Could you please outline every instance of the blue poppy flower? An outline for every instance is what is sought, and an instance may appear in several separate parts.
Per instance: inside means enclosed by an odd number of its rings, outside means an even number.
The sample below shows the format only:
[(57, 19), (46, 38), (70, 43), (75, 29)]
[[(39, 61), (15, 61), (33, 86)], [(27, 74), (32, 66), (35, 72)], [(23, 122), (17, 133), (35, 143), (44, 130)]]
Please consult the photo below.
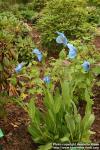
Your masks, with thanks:
[(76, 57), (77, 53), (77, 50), (72, 44), (68, 43), (67, 46), (69, 48), (69, 52), (68, 57), (72, 59)]
[(76, 56), (76, 51), (70, 50), (68, 56), (70, 59), (74, 59)]
[(42, 60), (43, 55), (42, 54), (39, 50), (40, 49), (35, 48), (32, 52), (32, 53), (36, 54), (37, 57), (39, 61), (43, 61)]
[(65, 35), (63, 34), (65, 33), (57, 32), (58, 36), (56, 39), (56, 42), (59, 44), (64, 44), (64, 46), (66, 46), (68, 42), (68, 41)]
[(72, 50), (77, 51), (76, 47), (73, 46), (73, 44), (68, 43), (67, 46), (69, 49), (70, 50)]
[(50, 83), (50, 77), (49, 76), (45, 76), (43, 79), (44, 82), (46, 83)]
[(19, 64), (18, 65), (15, 69), (16, 74), (17, 73), (20, 72), (22, 68), (25, 63), (23, 62)]
[(90, 69), (90, 62), (86, 61), (84, 61), (84, 64), (83, 62), (82, 66), (85, 72), (88, 72)]
[(37, 57), (39, 62), (42, 61), (43, 54), (42, 56), (42, 54), (38, 54)]
[(36, 49), (33, 49), (32, 53), (33, 53), (37, 55), (38, 55), (42, 53), (38, 50), (40, 49), (34, 48)]

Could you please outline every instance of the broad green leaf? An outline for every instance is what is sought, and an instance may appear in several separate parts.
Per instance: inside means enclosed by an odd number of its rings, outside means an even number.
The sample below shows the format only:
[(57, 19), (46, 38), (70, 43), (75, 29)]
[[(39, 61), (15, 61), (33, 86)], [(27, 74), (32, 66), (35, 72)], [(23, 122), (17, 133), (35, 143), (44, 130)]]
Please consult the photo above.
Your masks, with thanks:
[(51, 109), (53, 109), (54, 103), (53, 96), (48, 89), (45, 89), (44, 94), (45, 92), (45, 97), (44, 101), (46, 106), (47, 107)]
[(14, 59), (18, 59), (18, 55), (14, 49), (10, 49), (10, 53), (11, 53)]
[(86, 113), (90, 114), (92, 109), (93, 102), (91, 98), (90, 99), (90, 94), (86, 88), (85, 93), (85, 99), (87, 103), (85, 113), (88, 114)]
[(89, 130), (87, 130), (83, 132), (81, 141), (85, 143), (88, 143), (86, 142), (90, 143), (91, 142), (90, 139), (91, 132), (90, 134)]
[(53, 100), (55, 100), (54, 109), (55, 113), (58, 113), (61, 107), (62, 103), (62, 97), (60, 95), (56, 95), (55, 99)]
[(69, 134), (60, 139), (61, 142), (69, 142)]
[(76, 124), (75, 129), (75, 134), (78, 140), (80, 141), (81, 137), (81, 116), (82, 115), (78, 114), (74, 116), (75, 118), (75, 126)]
[(61, 106), (61, 102), (59, 98), (59, 101), (56, 101), (54, 107), (55, 105), (54, 109), (55, 113), (58, 113), (60, 109)]
[(89, 130), (89, 129), (94, 121), (95, 117), (94, 118), (94, 114), (88, 114), (90, 115), (86, 114), (83, 119), (81, 123), (83, 132), (84, 134), (84, 131)]
[(4, 70), (3, 69), (3, 67), (0, 63), (0, 71)]
[(4, 57), (3, 62), (4, 65), (8, 67), (10, 63), (7, 57)]
[(55, 115), (49, 108), (48, 113), (50, 118), (52, 122), (51, 123), (53, 122), (55, 125), (56, 122), (54, 114)]
[(31, 119), (34, 120), (35, 116), (35, 106), (34, 101), (35, 100), (31, 99), (28, 105), (28, 112)]
[(72, 105), (74, 109), (74, 115), (77, 115), (77, 108), (74, 102), (75, 101), (71, 101)]
[[(45, 126), (47, 133), (49, 130), (48, 136), (50, 134), (50, 130), (51, 132), (53, 128), (54, 129), (54, 123), (52, 123), (52, 121), (48, 113), (47, 113), (45, 118), (44, 116), (44, 122), (45, 120), (46, 128)], [(54, 130), (52, 131), (54, 132)]]
[(52, 148), (52, 143), (49, 143), (45, 145), (39, 147), (38, 150), (51, 150)]
[(70, 106), (71, 102), (71, 94), (70, 89), (71, 91), (70, 86), (70, 85), (68, 81), (63, 81), (61, 85), (62, 87), (62, 94), (64, 103), (68, 108)]
[(34, 125), (30, 125), (28, 128), (29, 133), (35, 138), (39, 137), (40, 135), (40, 133)]
[(16, 77), (13, 77), (9, 79), (11, 84), (14, 85), (18, 84), (17, 83), (17, 81)]
[(93, 67), (93, 72), (96, 74), (100, 74), (100, 63), (99, 65), (94, 68)]
[(85, 124), (85, 129), (89, 129), (94, 121), (95, 117), (94, 118), (94, 114), (91, 114)]
[(69, 129), (72, 140), (73, 140), (74, 133), (75, 129), (75, 124), (74, 119), (71, 115), (67, 114), (65, 115), (65, 119), (67, 126), (68, 130)]
[(1, 139), (4, 135), (1, 129), (0, 130), (0, 137)]
[(66, 51), (63, 49), (59, 54), (59, 58), (63, 60), (66, 58)]

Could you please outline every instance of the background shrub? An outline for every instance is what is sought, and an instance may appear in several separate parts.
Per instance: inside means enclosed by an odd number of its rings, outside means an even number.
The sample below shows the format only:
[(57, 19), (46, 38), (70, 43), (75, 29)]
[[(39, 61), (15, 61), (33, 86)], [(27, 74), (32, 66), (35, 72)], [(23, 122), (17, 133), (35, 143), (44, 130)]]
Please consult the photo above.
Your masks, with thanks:
[(16, 18), (13, 14), (8, 12), (5, 12), (0, 14), (0, 88), (1, 90), (7, 88), (9, 90), (8, 82), (8, 78), (11, 77), (12, 71), (12, 69), (13, 71), (15, 66), (18, 60), (20, 62), (24, 61), (27, 62), (31, 60), (32, 58), (32, 49), (34, 48), (34, 44), (31, 37), (29, 33), (29, 30), (27, 26)]
[[(33, 8), (35, 11), (37, 10), (37, 11), (40, 11), (44, 6), (46, 6), (46, 3), (48, 0), (33, 0), (32, 4), (33, 4)], [(50, 0), (49, 1), (50, 1)]]
[(89, 4), (94, 5), (98, 7), (100, 7), (100, 1), (98, 0), (88, 0)]
[(27, 21), (30, 23), (33, 23), (34, 24), (36, 20), (39, 16), (38, 17), (40, 10), (41, 12), (41, 8), (42, 10), (45, 5), (46, 7), (46, 4), (47, 0), (32, 0), (34, 1), (30, 0), (25, 0), (27, 1), (21, 0), (16, 0), (14, 1), (10, 0), (6, 1), (8, 2), (0, 0), (0, 11), (2, 12), (7, 11), (11, 11), (17, 18), (22, 20)]
[(28, 3), (27, 5), (22, 4), (18, 5), (20, 4), (15, 4), (10, 10), (17, 18), (24, 21), (25, 22), (31, 23), (35, 23), (36, 20), (38, 16), (38, 13), (37, 12), (33, 10), (33, 4), (32, 3)]
[(9, 2), (4, 2), (0, 0), (0, 12), (2, 12), (10, 9), (11, 5), (10, 7)]
[(38, 23), (38, 27), (40, 30), (42, 34), (42, 41), (43, 45), (49, 48), (52, 46), (53, 49), (54, 42), (56, 35), (56, 31), (62, 31), (71, 39), (73, 39), (81, 37), (81, 38), (92, 32), (93, 27), (89, 24), (87, 19), (88, 15), (88, 11), (86, 7), (87, 5), (86, 1), (80, 0), (60, 0), (53, 0), (48, 2), (46, 7), (44, 8), (43, 13), (41, 17), (41, 18)]
[(88, 2), (89, 8), (88, 6), (89, 15), (88, 20), (89, 18), (89, 22), (96, 23), (98, 25), (100, 25), (100, 1), (98, 0), (88, 0)]

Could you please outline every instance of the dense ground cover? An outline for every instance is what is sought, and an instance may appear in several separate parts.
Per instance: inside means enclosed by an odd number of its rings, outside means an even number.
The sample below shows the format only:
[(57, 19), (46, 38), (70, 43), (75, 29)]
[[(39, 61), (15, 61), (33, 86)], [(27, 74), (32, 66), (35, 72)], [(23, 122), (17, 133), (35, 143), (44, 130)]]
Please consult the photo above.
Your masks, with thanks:
[[(0, 46), (0, 112), (0, 131), (1, 137), (0, 142), (5, 149), (16, 149), (21, 150), (26, 142), (26, 150), (36, 149), (39, 145), (41, 150), (47, 149), (51, 149), (52, 142), (60, 142), (62, 143), (67, 142), (69, 143), (78, 142), (89, 143), (90, 139), (94, 142), (100, 142), (100, 124), (99, 116), (100, 110), (99, 99), (100, 83), (99, 79), (100, 69), (100, 47), (99, 43), (100, 39), (99, 26), (100, 22), (99, 17), (99, 10), (100, 6), (99, 1), (89, 1), (75, 0), (70, 2), (67, 0), (56, 1), (57, 6), (54, 1), (39, 0), (24, 4), (14, 4), (13, 7), (9, 5), (9, 2), (0, 2), (1, 13), (0, 14)], [(4, 137), (1, 136), (3, 131)], [(79, 18), (76, 23), (77, 16)], [(65, 15), (69, 12), (68, 16)], [(57, 12), (61, 12), (58, 15)], [(61, 11), (63, 7), (63, 12)]]

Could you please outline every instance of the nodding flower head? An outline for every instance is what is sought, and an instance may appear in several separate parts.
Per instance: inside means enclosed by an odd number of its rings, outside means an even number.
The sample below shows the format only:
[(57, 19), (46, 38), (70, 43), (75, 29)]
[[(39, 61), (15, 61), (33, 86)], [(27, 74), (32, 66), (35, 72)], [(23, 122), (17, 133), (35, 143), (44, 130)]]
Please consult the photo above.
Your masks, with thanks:
[(63, 34), (65, 33), (57, 32), (58, 36), (56, 39), (56, 42), (59, 44), (63, 44), (65, 47), (67, 45), (68, 41), (65, 35)]
[(16, 73), (20, 72), (25, 63), (23, 62), (19, 64), (18, 64), (16, 68), (15, 67), (15, 71)]
[(36, 55), (38, 59), (38, 61), (42, 61), (42, 57), (43, 57), (42, 53), (38, 50), (40, 49), (34, 48), (36, 49), (33, 49), (32, 53), (36, 54)]
[(40, 49), (34, 48), (36, 49), (33, 49), (32, 53), (37, 54), (37, 55), (42, 53), (38, 50)]
[(90, 62), (86, 61), (84, 61), (82, 65), (83, 68), (85, 72), (88, 72), (90, 69)]
[(68, 43), (67, 46), (69, 48), (69, 52), (68, 57), (72, 59), (76, 57), (77, 53), (77, 50), (72, 44)]
[(40, 54), (38, 54), (37, 57), (39, 62), (42, 61), (42, 57), (43, 57), (42, 53)]
[(44, 82), (48, 84), (49, 82), (50, 84), (50, 77), (49, 76), (45, 76), (43, 79)]

